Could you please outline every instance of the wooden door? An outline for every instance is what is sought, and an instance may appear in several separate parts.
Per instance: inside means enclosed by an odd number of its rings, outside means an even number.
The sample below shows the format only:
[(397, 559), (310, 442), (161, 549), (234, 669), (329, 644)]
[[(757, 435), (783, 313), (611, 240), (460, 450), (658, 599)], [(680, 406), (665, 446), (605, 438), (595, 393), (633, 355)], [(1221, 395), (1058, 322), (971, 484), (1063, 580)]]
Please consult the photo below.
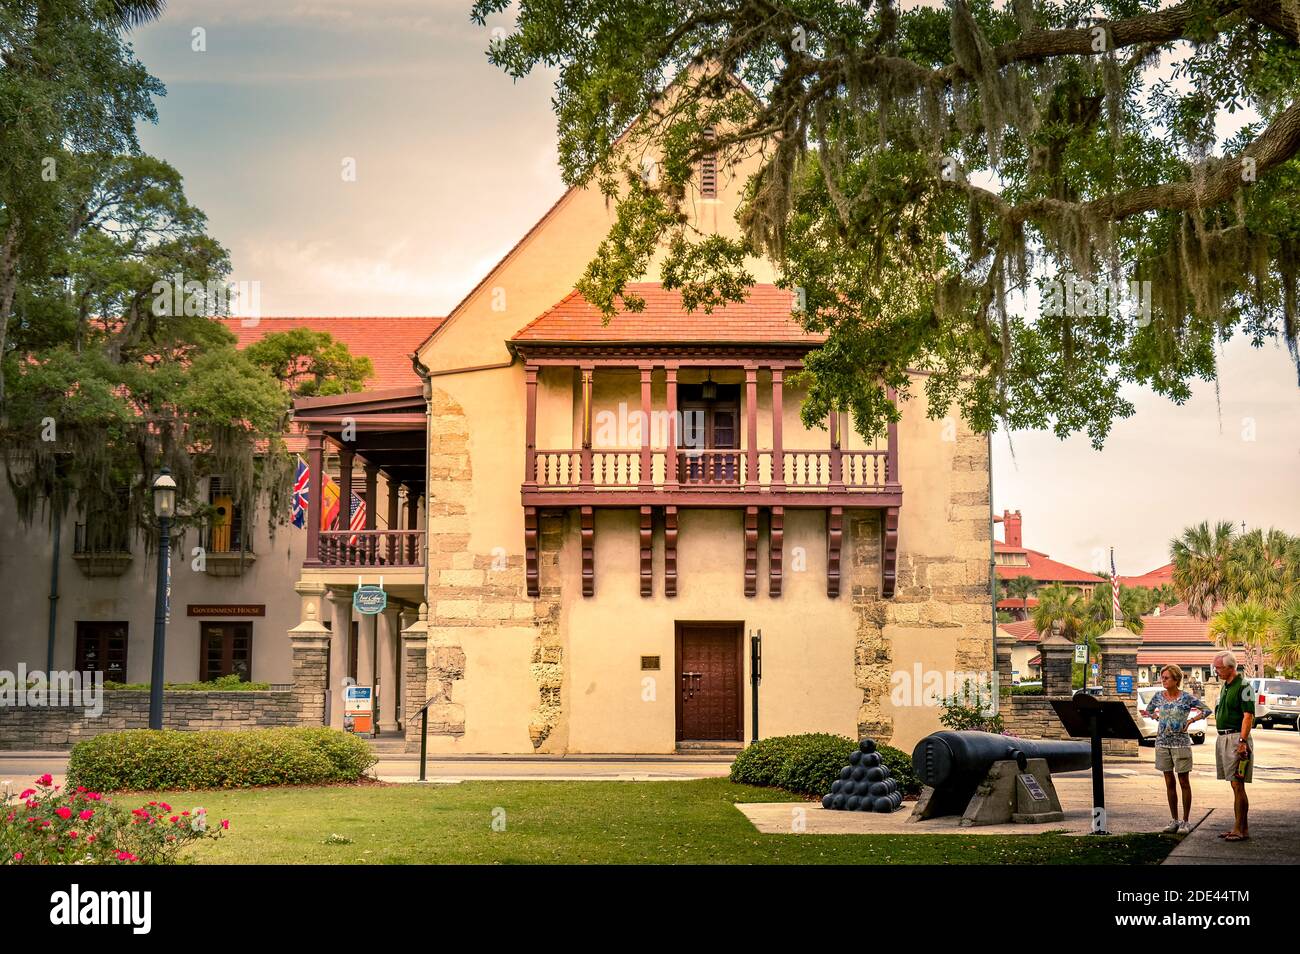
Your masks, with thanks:
[(742, 713), (743, 700), (742, 627), (741, 623), (694, 623), (678, 622), (676, 634), (677, 741), (742, 741), (743, 724)]
[(209, 681), (228, 675), (238, 675), (241, 681), (251, 681), (251, 658), (252, 622), (201, 622), (200, 627), (201, 648), (200, 671), (200, 681)]
[(740, 416), (739, 403), (730, 401), (683, 401), (680, 405), (682, 420), (682, 450), (679, 454), (679, 482), (695, 484), (735, 483), (739, 480)]
[(76, 669), (82, 672), (103, 671), (105, 681), (125, 683), (127, 674), (128, 624), (123, 622), (78, 621), (76, 627)]

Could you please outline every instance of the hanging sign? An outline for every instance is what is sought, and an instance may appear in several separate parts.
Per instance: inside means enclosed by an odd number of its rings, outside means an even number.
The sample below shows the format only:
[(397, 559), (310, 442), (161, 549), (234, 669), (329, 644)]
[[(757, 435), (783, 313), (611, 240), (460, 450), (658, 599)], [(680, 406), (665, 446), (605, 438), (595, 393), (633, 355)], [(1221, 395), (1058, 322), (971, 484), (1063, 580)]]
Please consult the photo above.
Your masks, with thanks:
[(387, 605), (387, 595), (380, 585), (363, 585), (353, 592), (353, 609), (361, 615), (376, 615), (384, 611)]

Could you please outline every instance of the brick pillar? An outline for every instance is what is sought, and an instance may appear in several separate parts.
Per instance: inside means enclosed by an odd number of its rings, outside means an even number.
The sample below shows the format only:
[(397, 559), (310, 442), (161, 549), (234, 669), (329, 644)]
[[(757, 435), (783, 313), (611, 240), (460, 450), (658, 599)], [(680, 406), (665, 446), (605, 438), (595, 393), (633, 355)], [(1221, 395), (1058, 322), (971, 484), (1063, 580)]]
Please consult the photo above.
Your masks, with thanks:
[[(428, 699), (427, 614), (427, 604), (421, 604), (417, 621), (405, 626), (401, 632), (403, 677), (405, 692), (403, 711), (407, 751), (419, 751), (421, 720), (419, 712)], [(409, 618), (408, 612), (403, 611), (402, 622), (406, 623)]]
[(305, 726), (323, 725), (325, 721), (325, 702), (327, 690), (327, 674), (330, 646), (330, 633), (319, 620), (320, 606), (326, 589), (323, 584), (301, 581), (294, 587), (302, 599), (302, 622), (288, 632), (291, 645), (294, 694), (298, 709), (298, 723)]
[(1012, 650), (1017, 642), (1016, 638), (999, 627), (996, 632), (995, 643), (995, 649), (996, 669), (998, 674), (999, 686), (1007, 692), (1012, 684)]
[(1070, 696), (1073, 692), (1072, 681), (1072, 672), (1074, 649), (1074, 643), (1065, 637), (1054, 627), (1050, 634), (1040, 638), (1041, 667), (1044, 695), (1048, 697)]
[[(1124, 627), (1120, 626), (1113, 628), (1098, 638), (1101, 654), (1101, 671), (1104, 700), (1124, 700), (1131, 709), (1135, 697), (1137, 685), (1137, 653), (1142, 641), (1141, 637)], [(1107, 740), (1105, 744), (1105, 754), (1137, 756), (1137, 740)], [(1128, 693), (1119, 694), (1116, 676), (1130, 675), (1133, 688)]]

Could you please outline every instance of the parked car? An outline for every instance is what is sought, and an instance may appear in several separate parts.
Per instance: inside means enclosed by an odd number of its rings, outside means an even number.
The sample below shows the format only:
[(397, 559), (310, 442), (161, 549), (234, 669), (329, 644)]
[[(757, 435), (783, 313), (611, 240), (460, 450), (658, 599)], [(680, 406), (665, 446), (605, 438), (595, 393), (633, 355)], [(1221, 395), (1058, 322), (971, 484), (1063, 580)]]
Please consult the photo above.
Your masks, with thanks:
[(1256, 693), (1255, 721), (1263, 727), (1271, 729), (1278, 724), (1286, 724), (1300, 731), (1300, 680), (1292, 680), (1260, 677), (1249, 680)]
[(1085, 693), (1097, 697), (1101, 697), (1104, 693), (1104, 686), (1088, 686), (1074, 691), (1073, 695), (1077, 696), (1078, 694)]
[[(1154, 739), (1158, 732), (1158, 722), (1144, 715), (1143, 712), (1149, 705), (1156, 693), (1165, 691), (1161, 685), (1151, 687), (1141, 687), (1136, 690), (1135, 707), (1135, 720), (1141, 732), (1143, 743), (1150, 741), (1154, 744)], [(1188, 725), (1188, 734), (1194, 744), (1204, 744), (1207, 730), (1207, 721), (1203, 718)]]

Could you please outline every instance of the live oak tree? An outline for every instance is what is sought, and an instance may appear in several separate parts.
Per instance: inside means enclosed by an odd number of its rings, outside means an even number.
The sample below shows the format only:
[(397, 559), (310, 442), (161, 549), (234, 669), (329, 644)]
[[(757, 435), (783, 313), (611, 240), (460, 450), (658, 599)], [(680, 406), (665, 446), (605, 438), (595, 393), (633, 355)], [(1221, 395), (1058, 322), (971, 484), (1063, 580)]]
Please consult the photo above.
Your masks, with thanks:
[[(805, 421), (819, 424), (832, 407), (848, 408), (862, 433), (874, 434), (898, 414), (886, 390), (909, 396), (909, 369), (922, 370), (932, 415), (955, 403), (973, 428), (1050, 428), (1061, 436), (1082, 430), (1100, 447), (1114, 421), (1134, 412), (1121, 387), (1136, 382), (1181, 403), (1194, 380), (1215, 378), (1217, 344), (1237, 333), (1259, 345), (1283, 339), (1297, 361), (1296, 287), (1300, 261), (1300, 122), (1297, 0), (1104, 0), (1097, 2), (951, 0), (943, 6), (864, 0), (530, 0), (516, 9), (514, 29), (490, 45), (488, 58), (516, 78), (542, 66), (555, 71), (560, 161), (568, 184), (597, 183), (616, 206), (616, 220), (578, 287), (604, 313), (641, 307), (626, 285), (645, 273), (655, 248), (668, 247), (660, 278), (695, 309), (743, 298), (749, 256), (769, 256), (784, 287), (800, 289), (805, 327), (829, 338), (810, 355)], [(698, 161), (715, 150), (721, 163), (758, 156), (739, 216), (741, 239), (697, 233), (684, 215)], [(476, 0), (472, 15), (479, 24), (512, 9), (511, 0)], [(656, 156), (655, 175), (643, 175), (645, 156)]]

